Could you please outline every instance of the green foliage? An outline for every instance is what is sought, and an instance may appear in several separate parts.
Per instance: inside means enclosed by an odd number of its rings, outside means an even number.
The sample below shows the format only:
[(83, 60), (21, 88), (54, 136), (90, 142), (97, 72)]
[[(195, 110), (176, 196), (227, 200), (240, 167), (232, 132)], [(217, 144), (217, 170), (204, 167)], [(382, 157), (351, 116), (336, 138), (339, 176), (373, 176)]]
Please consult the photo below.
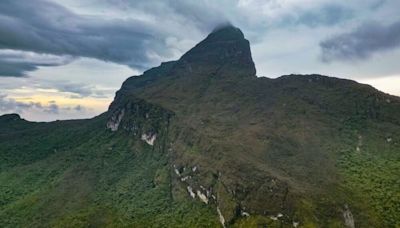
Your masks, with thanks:
[[(400, 226), (400, 193), (399, 189), (400, 183), (400, 147), (397, 135), (393, 136), (397, 131), (397, 126), (388, 123), (380, 124), (365, 121), (362, 128), (354, 127), (360, 125), (347, 125), (348, 129), (348, 137), (347, 146), (342, 151), (338, 161), (339, 170), (343, 178), (343, 186), (351, 190), (360, 203), (365, 206), (370, 217), (376, 217), (380, 224), (390, 227), (395, 227)], [(353, 130), (351, 133), (351, 129), (363, 129), (361, 130)]]
[[(167, 161), (167, 153), (162, 150), (154, 149), (136, 137), (123, 132), (114, 134), (104, 130), (104, 120), (89, 120), (84, 127), (66, 122), (56, 122), (54, 128), (44, 131), (39, 128), (26, 129), (13, 135), (15, 140), (1, 140), (0, 154), (9, 162), (3, 162), (3, 168), (0, 174), (0, 227), (7, 227), (122, 227), (168, 227), (219, 226), (215, 211), (196, 201), (192, 201), (187, 198), (175, 201), (171, 196), (170, 189), (170, 167)], [(23, 145), (18, 146), (16, 142), (31, 143), (31, 150)], [(30, 157), (20, 157), (23, 151)], [(49, 133), (52, 129), (53, 135)]]
[(378, 154), (371, 154), (367, 152), (357, 153), (354, 151), (350, 151), (343, 154), (339, 164), (345, 177), (345, 181), (344, 184), (360, 194), (364, 203), (370, 205), (388, 226), (392, 225), (396, 226), (400, 226), (400, 193), (399, 189), (400, 183), (400, 158), (384, 159)]

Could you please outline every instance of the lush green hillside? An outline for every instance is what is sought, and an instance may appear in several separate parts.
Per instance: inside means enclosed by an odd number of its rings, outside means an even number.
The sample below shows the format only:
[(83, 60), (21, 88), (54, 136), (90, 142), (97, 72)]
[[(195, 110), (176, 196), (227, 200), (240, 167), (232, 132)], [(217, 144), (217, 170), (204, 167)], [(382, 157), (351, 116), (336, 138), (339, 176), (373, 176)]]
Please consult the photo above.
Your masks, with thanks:
[(400, 137), (400, 99), (380, 92), (369, 86), (352, 81), (317, 75), (289, 75), (274, 79), (256, 77), (249, 44), (239, 29), (226, 27), (212, 33), (203, 41), (176, 61), (168, 62), (125, 81), (107, 112), (90, 120), (60, 121), (49, 123), (32, 123), (21, 119), (15, 115), (0, 116), (0, 222), (2, 227), (90, 227), (216, 227), (220, 226), (251, 227), (400, 227)]
[[(1, 126), (7, 126), (9, 131), (3, 131), (0, 137), (0, 143), (2, 159), (0, 178), (0, 219), (2, 227), (72, 227), (105, 226), (111, 227), (120, 226), (159, 227), (172, 226), (176, 227), (207, 226), (215, 226), (219, 223), (212, 210), (198, 202), (193, 203), (185, 197), (178, 199), (172, 199), (170, 188), (171, 168), (168, 164), (168, 157), (163, 144), (151, 146), (130, 134), (123, 132), (112, 133), (106, 130), (104, 115), (92, 120), (78, 121), (59, 121), (51, 123), (30, 123), (23, 120), (17, 120)], [(167, 126), (159, 127), (164, 131)]]

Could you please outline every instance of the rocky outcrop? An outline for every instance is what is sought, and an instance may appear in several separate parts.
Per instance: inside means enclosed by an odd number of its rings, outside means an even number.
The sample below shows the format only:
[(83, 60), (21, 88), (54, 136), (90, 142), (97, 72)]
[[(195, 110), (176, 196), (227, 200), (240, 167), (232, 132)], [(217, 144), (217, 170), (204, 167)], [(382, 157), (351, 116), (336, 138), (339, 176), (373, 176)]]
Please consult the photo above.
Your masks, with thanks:
[(122, 119), (124, 115), (125, 111), (124, 109), (118, 111), (113, 113), (109, 119), (106, 125), (108, 129), (110, 129), (112, 131), (117, 131)]
[(169, 124), (170, 119), (173, 115), (173, 113), (161, 107), (161, 106), (149, 103), (141, 99), (133, 97), (128, 98), (120, 97), (118, 100), (114, 101), (114, 107), (108, 111), (109, 115), (108, 120), (106, 124), (106, 128), (114, 132), (122, 130), (136, 136), (152, 147), (156, 143), (156, 139), (161, 135), (162, 135)]
[(217, 212), (219, 217), (219, 220), (223, 227), (225, 227), (225, 219), (220, 210), (218, 206), (217, 208)]
[(351, 228), (355, 228), (355, 224), (353, 215), (348, 206), (349, 205), (345, 205), (343, 212), (343, 216), (346, 227)]
[(149, 134), (143, 133), (141, 137), (141, 139), (147, 143), (148, 144), (152, 146), (153, 146), (157, 136), (157, 134), (153, 133), (155, 134)]

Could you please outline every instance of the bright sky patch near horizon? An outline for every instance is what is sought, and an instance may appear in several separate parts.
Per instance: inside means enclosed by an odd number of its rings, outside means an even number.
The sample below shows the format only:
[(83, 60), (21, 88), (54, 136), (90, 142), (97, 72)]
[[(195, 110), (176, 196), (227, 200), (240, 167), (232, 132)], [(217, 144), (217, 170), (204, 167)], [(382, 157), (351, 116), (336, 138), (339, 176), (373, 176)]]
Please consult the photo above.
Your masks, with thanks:
[(229, 22), (241, 29), (250, 43), (258, 75), (274, 78), (291, 73), (305, 74), (314, 73), (354, 80), (371, 85), (389, 94), (400, 96), (400, 13), (400, 0), (351, 0), (344, 2), (328, 0), (222, 0), (218, 1), (202, 0), (167, 0), (163, 1), (127, 0), (1, 0), (0, 5), (0, 114), (17, 112), (25, 119), (36, 121), (49, 121), (60, 119), (90, 118), (105, 111), (124, 80), (164, 61), (177, 59), (212, 31), (216, 26)]

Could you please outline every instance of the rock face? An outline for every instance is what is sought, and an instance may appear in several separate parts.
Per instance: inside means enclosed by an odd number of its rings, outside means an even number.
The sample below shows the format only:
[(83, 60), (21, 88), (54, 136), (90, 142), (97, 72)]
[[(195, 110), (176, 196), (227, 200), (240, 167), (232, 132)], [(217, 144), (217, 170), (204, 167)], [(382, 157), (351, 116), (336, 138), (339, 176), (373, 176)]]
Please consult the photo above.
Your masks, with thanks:
[(147, 143), (148, 144), (152, 146), (153, 146), (156, 139), (157, 135), (154, 133), (149, 134), (143, 133), (141, 137), (141, 139)]
[(219, 215), (219, 220), (223, 227), (225, 227), (225, 219), (222, 214), (219, 208), (217, 206), (218, 217)]
[(151, 104), (141, 99), (131, 97), (128, 99), (125, 97), (119, 97), (119, 100), (114, 100), (114, 106), (109, 111), (109, 116), (106, 125), (107, 128), (114, 132), (120, 130), (133, 134), (136, 137), (138, 137), (152, 147), (156, 141), (158, 135), (163, 135), (166, 128), (168, 127), (170, 119), (173, 115), (173, 113), (157, 105)]
[(118, 112), (113, 113), (113, 114), (108, 121), (106, 125), (108, 126), (106, 127), (112, 130), (110, 131), (117, 131), (120, 124), (125, 113), (125, 109), (123, 109)]
[(350, 210), (348, 206), (349, 205), (345, 205), (345, 208), (343, 212), (343, 215), (346, 227), (350, 228), (354, 228), (355, 226), (355, 224), (353, 215)]

